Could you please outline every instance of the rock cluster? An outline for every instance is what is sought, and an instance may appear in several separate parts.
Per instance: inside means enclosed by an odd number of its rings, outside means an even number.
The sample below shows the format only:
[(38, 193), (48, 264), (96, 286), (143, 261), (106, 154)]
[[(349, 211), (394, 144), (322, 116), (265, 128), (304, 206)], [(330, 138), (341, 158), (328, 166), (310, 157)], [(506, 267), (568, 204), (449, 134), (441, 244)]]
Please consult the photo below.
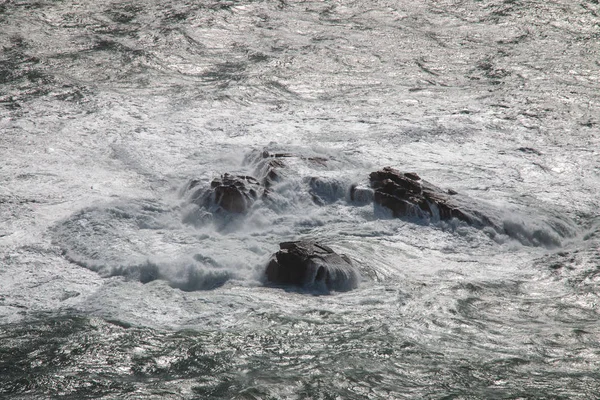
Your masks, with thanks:
[[(357, 206), (374, 202), (389, 209), (395, 217), (418, 217), (434, 221), (442, 221), (456, 219), (479, 228), (490, 227), (499, 232), (504, 231), (479, 209), (475, 202), (450, 190), (444, 190), (420, 178), (416, 173), (399, 171), (389, 167), (370, 173), (368, 184), (346, 186), (342, 181), (316, 176), (309, 176), (304, 179), (306, 192), (315, 204), (324, 205), (345, 198)], [(306, 157), (292, 153), (272, 152), (265, 150), (254, 150), (245, 157), (245, 164), (253, 168), (253, 176), (225, 174), (213, 180), (208, 188), (203, 186), (196, 180), (190, 181), (187, 187), (190, 201), (200, 207), (196, 210), (207, 215), (222, 212), (233, 214), (246, 213), (258, 199), (274, 201), (274, 186), (295, 172), (328, 166), (329, 160), (319, 157)], [(356, 287), (359, 280), (359, 274), (348, 257), (336, 253), (328, 247), (313, 241), (281, 242), (279, 251), (273, 255), (265, 271), (266, 278), (271, 284), (323, 288), (330, 290), (349, 290)]]
[[(202, 186), (200, 181), (196, 179), (189, 181), (185, 189), (191, 202), (212, 212), (246, 213), (258, 198), (268, 199), (271, 193), (271, 188), (283, 179), (286, 173), (290, 175), (291, 165), (301, 168), (307, 164), (323, 166), (327, 163), (327, 159), (320, 157), (305, 157), (298, 154), (253, 150), (245, 158), (245, 164), (249, 165), (254, 168), (252, 176), (246, 175), (238, 175), (226, 173), (212, 181), (209, 188)], [(328, 182), (320, 178), (312, 177), (308, 179), (308, 191), (314, 202), (321, 205), (330, 200), (326, 195)]]
[(288, 153), (272, 153), (266, 150), (261, 151), (257, 150), (254, 150), (245, 157), (245, 164), (254, 165), (254, 174), (265, 188), (268, 189), (281, 179), (281, 170), (286, 166), (282, 158), (293, 157), (293, 155)]

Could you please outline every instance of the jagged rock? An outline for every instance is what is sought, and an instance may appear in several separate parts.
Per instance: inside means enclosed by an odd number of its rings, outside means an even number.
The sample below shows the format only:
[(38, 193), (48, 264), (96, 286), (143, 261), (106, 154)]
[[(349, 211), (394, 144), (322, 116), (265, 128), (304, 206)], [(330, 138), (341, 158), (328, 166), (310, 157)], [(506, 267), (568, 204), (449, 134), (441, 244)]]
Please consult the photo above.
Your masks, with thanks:
[[(251, 176), (233, 175), (227, 173), (212, 181), (209, 189), (202, 187), (196, 190), (190, 197), (192, 202), (199, 206), (209, 208), (215, 207), (219, 210), (222, 210), (234, 213), (243, 213), (247, 211), (261, 194), (263, 189), (258, 181)], [(187, 187), (187, 190), (193, 190), (201, 183), (197, 180), (191, 180)]]
[(351, 261), (347, 256), (338, 254), (328, 247), (313, 241), (280, 242), (280, 250), (272, 256), (266, 270), (266, 276), (268, 281), (275, 284), (288, 285), (295, 285), (307, 287), (324, 288), (328, 290), (345, 291), (358, 287), (359, 275), (353, 266)]
[(390, 209), (395, 217), (412, 216), (417, 216), (443, 220), (457, 219), (479, 228), (489, 226), (502, 231), (491, 219), (477, 210), (473, 209), (466, 204), (460, 204), (452, 197), (459, 193), (451, 190), (446, 191), (422, 179), (415, 173), (402, 173), (390, 167), (386, 167), (370, 174), (371, 187), (375, 190), (374, 197), (375, 202)]
[(517, 150), (525, 153), (538, 155), (542, 155), (542, 154), (539, 150), (529, 147), (519, 147)]

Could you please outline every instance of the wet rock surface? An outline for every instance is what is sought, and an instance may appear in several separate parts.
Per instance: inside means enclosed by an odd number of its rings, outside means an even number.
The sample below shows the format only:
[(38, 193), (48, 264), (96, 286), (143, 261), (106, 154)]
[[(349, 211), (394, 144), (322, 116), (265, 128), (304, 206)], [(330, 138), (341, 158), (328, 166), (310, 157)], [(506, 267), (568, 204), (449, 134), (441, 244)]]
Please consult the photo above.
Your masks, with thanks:
[(459, 194), (452, 190), (444, 190), (422, 179), (415, 173), (403, 173), (390, 167), (386, 167), (381, 170), (373, 172), (369, 176), (371, 185), (374, 190), (374, 201), (379, 204), (390, 209), (395, 217), (415, 216), (443, 220), (449, 220), (454, 218), (479, 228), (488, 226), (500, 231), (502, 230), (490, 218), (463, 201), (459, 204), (453, 197)]
[(258, 197), (262, 189), (256, 179), (250, 176), (236, 176), (225, 174), (219, 179), (212, 180), (211, 189), (213, 190), (214, 202), (223, 209), (230, 212), (242, 213), (248, 210), (248, 209)]
[(359, 275), (348, 257), (336, 253), (329, 247), (313, 241), (280, 242), (280, 250), (272, 256), (265, 273), (267, 280), (271, 283), (279, 285), (290, 285), (329, 290), (346, 291), (358, 287)]
[[(259, 182), (252, 176), (226, 174), (212, 181), (209, 189), (202, 187), (198, 188), (191, 196), (191, 201), (199, 206), (203, 206), (207, 208), (215, 207), (219, 210), (222, 210), (233, 213), (245, 213), (261, 195), (263, 193), (263, 189)], [(199, 181), (193, 180), (188, 185), (188, 190), (193, 190), (199, 185)]]

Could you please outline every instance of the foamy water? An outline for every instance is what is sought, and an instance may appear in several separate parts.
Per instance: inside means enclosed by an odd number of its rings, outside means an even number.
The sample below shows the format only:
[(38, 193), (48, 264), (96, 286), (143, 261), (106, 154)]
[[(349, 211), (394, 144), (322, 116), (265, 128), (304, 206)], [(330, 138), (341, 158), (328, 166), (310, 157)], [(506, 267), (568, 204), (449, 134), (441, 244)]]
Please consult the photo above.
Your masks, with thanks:
[[(594, 3), (450, 2), (245, 2), (44, 3), (8, 2), (0, 6), (0, 333), (0, 394), (14, 398), (592, 398), (600, 391), (598, 371), (600, 328), (598, 320), (600, 140), (598, 129), (598, 5)], [(456, 200), (489, 215), (502, 230), (472, 227), (462, 222), (392, 217), (391, 211), (370, 202), (368, 174), (385, 166), (415, 173), (441, 188), (457, 191)], [(282, 241), (315, 239), (350, 257), (361, 276), (357, 289), (326, 294), (305, 288), (282, 288), (265, 285), (265, 266)], [(259, 199), (241, 216), (194, 205), (186, 188), (192, 178), (205, 186), (224, 173), (258, 175), (251, 154), (265, 150), (293, 153), (268, 199)], [(353, 185), (364, 189), (364, 199), (349, 196)]]

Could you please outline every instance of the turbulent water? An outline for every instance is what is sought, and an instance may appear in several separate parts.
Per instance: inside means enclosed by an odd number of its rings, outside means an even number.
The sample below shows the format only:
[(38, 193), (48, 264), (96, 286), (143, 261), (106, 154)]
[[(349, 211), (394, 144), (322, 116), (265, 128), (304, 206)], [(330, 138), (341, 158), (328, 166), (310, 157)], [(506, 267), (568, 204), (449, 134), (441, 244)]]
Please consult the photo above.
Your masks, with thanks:
[[(591, 399), (600, 397), (600, 6), (597, 0), (497, 0), (177, 1), (7, 0), (0, 2), (0, 397), (13, 399), (82, 398), (177, 399)], [(351, 186), (367, 187), (369, 173), (385, 166), (410, 171), (443, 188), (455, 190), (505, 227), (503, 234), (458, 222), (393, 217), (388, 209), (349, 197)], [(355, 290), (325, 293), (305, 288), (282, 288), (265, 284), (264, 268), (281, 241), (313, 238), (350, 257), (362, 275)], [(258, 201), (243, 215), (211, 214), (191, 204), (184, 190), (192, 178), (204, 185), (224, 173), (254, 174), (248, 155), (267, 148), (325, 162), (291, 164), (271, 193), (271, 201)]]

